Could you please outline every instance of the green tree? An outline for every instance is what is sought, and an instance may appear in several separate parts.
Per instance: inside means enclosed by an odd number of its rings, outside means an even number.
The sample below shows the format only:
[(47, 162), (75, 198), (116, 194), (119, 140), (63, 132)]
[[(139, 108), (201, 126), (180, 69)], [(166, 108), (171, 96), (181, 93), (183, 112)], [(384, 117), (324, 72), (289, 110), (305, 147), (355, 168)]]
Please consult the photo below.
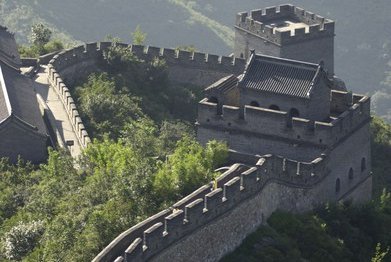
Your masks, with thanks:
[(228, 150), (227, 145), (213, 141), (209, 142), (204, 149), (197, 141), (185, 136), (183, 139), (179, 141), (173, 154), (169, 156), (167, 160), (159, 166), (154, 182), (155, 189), (163, 201), (169, 202), (180, 198), (192, 192), (195, 188), (211, 181), (216, 175), (214, 169), (220, 166), (225, 162), (228, 155)]
[(5, 256), (7, 259), (14, 260), (19, 260), (29, 252), (33, 250), (44, 230), (44, 225), (42, 221), (33, 221), (27, 224), (25, 223), (19, 222), (19, 224), (15, 226), (8, 232), (5, 235), (4, 248), (3, 246)]
[(110, 79), (106, 73), (101, 74), (94, 74), (89, 77), (87, 83), (80, 87), (76, 88), (77, 99), (82, 116), (86, 121), (88, 127), (93, 137), (102, 138), (105, 134), (112, 138), (118, 138), (126, 123), (130, 121), (145, 116), (139, 106), (140, 99), (130, 96), (117, 89), (114, 80)]
[(142, 31), (140, 25), (137, 25), (136, 29), (135, 30), (131, 35), (132, 35), (132, 40), (133, 44), (138, 45), (143, 45), (145, 42), (147, 35), (146, 33)]
[(52, 31), (42, 23), (36, 23), (38, 24), (34, 24), (31, 28), (31, 33), (30, 40), (32, 44), (37, 46), (42, 47), (49, 42), (52, 35)]

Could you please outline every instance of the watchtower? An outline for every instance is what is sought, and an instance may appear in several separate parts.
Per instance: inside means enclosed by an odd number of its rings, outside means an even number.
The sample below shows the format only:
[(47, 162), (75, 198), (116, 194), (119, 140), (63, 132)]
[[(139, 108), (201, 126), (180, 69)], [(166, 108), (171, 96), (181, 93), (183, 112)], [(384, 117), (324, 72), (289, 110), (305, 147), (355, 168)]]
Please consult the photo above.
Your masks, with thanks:
[(279, 6), (245, 12), (237, 14), (235, 28), (235, 46), (234, 53), (236, 57), (241, 57), (247, 59), (250, 57), (250, 51), (254, 50), (258, 53), (273, 56), (315, 63), (324, 62), (324, 66), (329, 76), (333, 76), (334, 72), (334, 31), (335, 25), (334, 21), (325, 18), (292, 5), (287, 4)]

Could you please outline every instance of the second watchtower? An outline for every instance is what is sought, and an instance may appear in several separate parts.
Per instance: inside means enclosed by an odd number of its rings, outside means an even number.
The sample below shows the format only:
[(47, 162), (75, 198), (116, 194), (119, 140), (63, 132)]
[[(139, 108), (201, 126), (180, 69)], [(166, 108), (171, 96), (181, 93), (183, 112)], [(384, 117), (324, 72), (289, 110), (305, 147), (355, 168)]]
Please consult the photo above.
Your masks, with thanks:
[(262, 10), (255, 10), (248, 12), (242, 12), (237, 15), (235, 27), (235, 56), (247, 59), (250, 55), (250, 51), (254, 50), (258, 53), (285, 58), (315, 63), (324, 62), (324, 66), (330, 76), (334, 75), (334, 31), (335, 25), (334, 21), (325, 18), (292, 5), (282, 5), (280, 6), (267, 8)]

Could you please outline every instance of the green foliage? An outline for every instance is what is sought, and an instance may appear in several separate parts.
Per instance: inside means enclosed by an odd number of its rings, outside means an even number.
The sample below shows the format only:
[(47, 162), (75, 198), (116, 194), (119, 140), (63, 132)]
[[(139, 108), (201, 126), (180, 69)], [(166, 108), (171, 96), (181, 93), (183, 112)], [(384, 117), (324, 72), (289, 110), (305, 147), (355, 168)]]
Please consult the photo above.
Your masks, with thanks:
[(26, 224), (20, 221), (16, 226), (12, 227), (10, 231), (6, 233), (4, 237), (5, 239), (3, 248), (5, 257), (10, 260), (19, 260), (28, 253), (33, 250), (39, 238), (42, 234), (44, 230), (44, 226), (42, 221), (33, 221)]
[(30, 41), (33, 45), (38, 46), (42, 46), (48, 43), (50, 40), (52, 33), (52, 31), (47, 27), (41, 23), (37, 23), (37, 24), (32, 25), (31, 30)]
[(169, 156), (167, 160), (162, 164), (157, 172), (154, 182), (154, 186), (163, 201), (173, 201), (192, 192), (196, 187), (204, 184), (212, 180), (217, 175), (212, 171), (226, 161), (228, 154), (228, 149), (227, 145), (214, 141), (209, 142), (205, 148), (195, 141), (187, 137), (186, 137), (179, 141), (176, 149), (173, 154)]
[(93, 137), (100, 138), (107, 134), (110, 138), (118, 138), (121, 131), (127, 123), (133, 120), (138, 119), (145, 116), (139, 106), (140, 100), (136, 97), (132, 97), (117, 88), (114, 81), (105, 73), (99, 75), (94, 74), (89, 77), (87, 83), (80, 87), (76, 88), (75, 92), (83, 120), (84, 119), (88, 129)]
[(249, 236), (237, 250), (223, 259), (223, 261), (364, 261), (390, 261), (389, 248), (391, 244), (391, 214), (390, 210), (379, 209), (375, 202), (364, 206), (334, 205), (327, 205), (307, 214), (292, 214), (280, 211), (275, 211), (268, 220), (268, 226), (262, 226), (253, 234)]
[(387, 123), (381, 119), (377, 117), (373, 117), (371, 124), (371, 131), (372, 145), (371, 149), (372, 157), (373, 184), (373, 190), (375, 197), (381, 196), (384, 188), (391, 192), (391, 160), (391, 125)]
[(64, 46), (62, 42), (58, 40), (52, 40), (47, 43), (43, 45), (39, 45), (23, 46), (25, 45), (19, 46), (18, 50), (21, 57), (26, 57), (37, 58), (42, 55), (43, 55), (64, 49)]
[[(149, 62), (143, 61), (134, 56), (129, 47), (114, 45), (104, 52), (104, 56), (107, 63), (103, 64), (101, 69), (107, 73), (89, 75), (86, 82), (80, 84), (73, 92), (82, 117), (90, 134), (94, 137), (100, 139), (106, 135), (113, 139), (117, 139), (124, 135), (129, 138), (133, 128), (139, 120), (145, 124), (151, 119), (162, 125), (162, 128), (174, 125), (166, 123), (172, 123), (179, 119), (186, 121), (194, 121), (196, 113), (196, 104), (201, 95), (201, 89), (194, 86), (186, 86), (171, 84), (168, 79), (168, 73), (166, 64), (164, 60), (156, 58)], [(148, 134), (153, 135), (156, 130)], [(171, 143), (166, 140), (161, 142)]]
[(136, 29), (135, 30), (131, 35), (132, 35), (132, 40), (133, 44), (138, 45), (144, 45), (147, 35), (146, 33), (141, 30), (140, 25), (137, 25)]
[[(205, 174), (213, 175), (213, 169), (224, 159), (216, 154), (226, 154), (226, 146), (214, 142), (204, 149), (188, 136), (182, 139), (188, 132), (189, 126), (175, 122), (163, 122), (160, 127), (147, 117), (127, 122), (124, 131), (116, 141), (104, 136), (101, 141), (95, 140), (83, 153), (80, 159), (76, 161), (66, 152), (49, 150), (48, 163), (36, 168), (21, 161), (15, 166), (9, 165), (5, 159), (0, 161), (0, 260), (11, 259), (30, 261), (89, 261), (103, 248), (119, 234), (138, 222), (157, 212), (177, 199), (165, 199), (165, 195), (155, 183), (155, 178), (163, 164), (158, 160), (173, 152), (176, 166), (190, 167), (195, 164), (181, 163), (180, 154), (186, 152), (185, 145), (194, 145), (194, 149), (189, 149), (185, 161), (193, 160), (190, 152), (200, 151), (196, 158), (203, 166), (193, 172), (189, 168), (185, 176), (177, 177), (177, 182), (189, 192), (207, 181)], [(172, 145), (179, 140), (178, 145)]]
[(194, 47), (196, 46), (190, 45), (185, 45), (187, 46), (182, 45), (181, 46), (177, 46), (175, 49), (179, 51), (180, 50), (187, 51), (193, 53), (191, 52), (195, 52), (198, 50)]
[(34, 24), (31, 28), (31, 33), (30, 38), (31, 46), (19, 46), (19, 52), (21, 57), (30, 57), (35, 58), (45, 54), (50, 53), (56, 51), (62, 50), (64, 47), (63, 43), (59, 40), (51, 40), (52, 31), (47, 27), (41, 23), (37, 23), (39, 24)]

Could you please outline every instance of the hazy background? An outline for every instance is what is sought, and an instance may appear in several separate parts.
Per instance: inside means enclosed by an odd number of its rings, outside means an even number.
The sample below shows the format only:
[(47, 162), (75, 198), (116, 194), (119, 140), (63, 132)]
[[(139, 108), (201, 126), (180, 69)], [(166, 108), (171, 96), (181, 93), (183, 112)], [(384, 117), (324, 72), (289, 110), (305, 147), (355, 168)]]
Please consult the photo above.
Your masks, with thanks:
[(391, 15), (391, 0), (375, 0), (371, 1), (355, 0), (302, 0), (292, 1), (218, 0), (201, 0), (197, 1), (177, 0), (37, 0), (0, 0), (0, 23), (15, 32), (19, 43), (27, 43), (31, 25), (37, 22), (44, 22), (55, 32), (54, 36), (68, 43), (102, 41), (107, 35), (118, 36), (125, 42), (130, 42), (132, 31), (140, 24), (142, 31), (147, 32), (147, 44), (162, 47), (176, 47), (182, 45), (193, 45), (199, 51), (225, 55), (232, 53), (233, 27), (236, 13), (285, 3), (290, 3), (332, 19), (336, 20), (336, 36), (335, 47), (336, 74), (347, 83), (348, 88), (356, 92), (372, 95), (373, 110), (391, 122)]

